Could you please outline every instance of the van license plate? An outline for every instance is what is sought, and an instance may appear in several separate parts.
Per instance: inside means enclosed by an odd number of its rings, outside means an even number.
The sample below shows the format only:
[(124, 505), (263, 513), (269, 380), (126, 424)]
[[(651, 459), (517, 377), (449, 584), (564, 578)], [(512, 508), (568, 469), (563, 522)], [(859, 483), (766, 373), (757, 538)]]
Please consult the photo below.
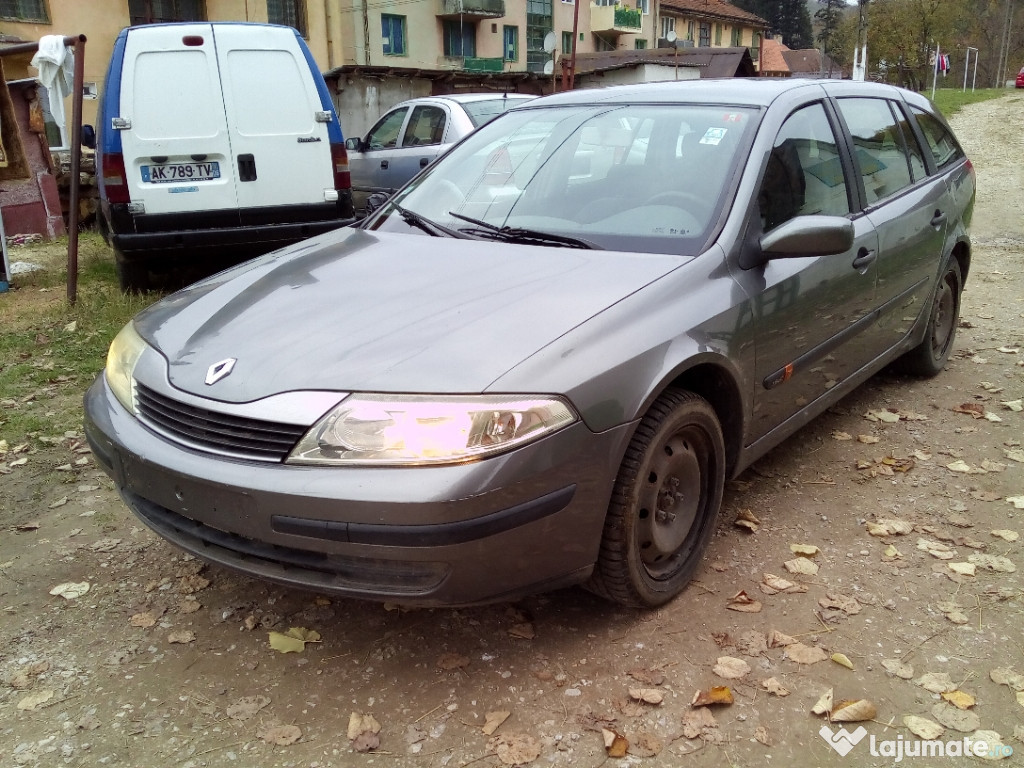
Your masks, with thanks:
[(198, 181), (220, 179), (219, 162), (201, 162), (199, 163), (174, 163), (155, 165), (145, 165), (141, 166), (142, 181), (146, 183), (176, 183), (184, 181)]

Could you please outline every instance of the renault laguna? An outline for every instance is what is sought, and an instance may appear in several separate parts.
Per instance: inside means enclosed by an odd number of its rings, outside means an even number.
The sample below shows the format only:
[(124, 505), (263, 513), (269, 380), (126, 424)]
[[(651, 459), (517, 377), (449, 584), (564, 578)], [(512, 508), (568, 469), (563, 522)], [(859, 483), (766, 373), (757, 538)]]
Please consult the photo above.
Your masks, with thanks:
[(971, 254), (968, 230), (975, 198), (975, 172), (943, 117), (923, 97), (893, 87), (852, 82), (727, 80), (662, 83), (569, 92), (527, 102), (469, 136), (362, 222), (271, 253), (169, 296), (140, 313), (112, 342), (104, 371), (85, 396), (86, 430), (93, 451), (134, 513), (158, 534), (207, 561), (278, 583), (359, 598), (425, 605), (474, 604), (578, 584), (622, 605), (658, 606), (686, 588), (714, 531), (725, 482), (883, 367), (895, 362), (914, 375), (937, 376), (951, 355)]

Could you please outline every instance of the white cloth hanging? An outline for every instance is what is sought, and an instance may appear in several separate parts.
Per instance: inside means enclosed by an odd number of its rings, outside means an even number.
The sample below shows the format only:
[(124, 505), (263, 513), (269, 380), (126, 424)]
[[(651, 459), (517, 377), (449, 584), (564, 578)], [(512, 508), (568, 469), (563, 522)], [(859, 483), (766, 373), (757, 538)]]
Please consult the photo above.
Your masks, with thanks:
[(73, 85), (74, 62), (73, 49), (64, 45), (64, 36), (48, 35), (40, 38), (38, 51), (31, 60), (31, 65), (39, 69), (39, 80), (47, 88), (50, 112), (61, 131), (62, 140), (66, 135), (66, 115), (64, 105), (64, 98), (71, 93)]

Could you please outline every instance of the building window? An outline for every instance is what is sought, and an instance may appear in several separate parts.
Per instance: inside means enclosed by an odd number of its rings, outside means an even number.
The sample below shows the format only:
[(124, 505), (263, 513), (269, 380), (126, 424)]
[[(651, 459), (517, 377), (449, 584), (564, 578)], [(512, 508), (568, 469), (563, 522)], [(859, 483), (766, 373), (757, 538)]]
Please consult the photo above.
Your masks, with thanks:
[(572, 36), (572, 31), (568, 32), (562, 32), (562, 54), (571, 54), (573, 41)]
[(674, 32), (675, 28), (676, 18), (671, 16), (663, 16), (661, 20), (661, 31), (660, 38), (667, 39), (669, 32)]
[(46, 7), (45, 0), (0, 0), (0, 18), (18, 21), (28, 21), (48, 23), (49, 19)]
[(710, 47), (711, 41), (711, 25), (707, 22), (701, 22), (699, 32), (700, 36), (698, 45), (701, 47)]
[(304, 37), (308, 37), (306, 22), (305, 0), (267, 0), (267, 10), (269, 23), (293, 27)]
[(715, 24), (715, 46), (719, 48), (722, 44), (723, 30), (723, 24)]
[(635, 50), (643, 50), (647, 48), (647, 40), (643, 39), (635, 39)]
[(129, 0), (130, 23), (133, 25), (159, 23), (199, 21), (206, 21), (206, 12), (204, 0)]
[(505, 61), (513, 62), (518, 60), (518, 26), (504, 26), (504, 52), (503, 57)]
[(646, 15), (650, 15), (650, 0), (637, 0), (636, 8)]
[(694, 38), (695, 32), (695, 24), (693, 21), (689, 21), (687, 31), (687, 40), (694, 41), (695, 37)]
[(445, 20), (443, 30), (443, 54), (448, 57), (476, 57), (475, 44), (475, 25), (471, 23), (466, 23), (459, 20)]
[(742, 28), (735, 26), (732, 28), (731, 45), (733, 47), (738, 47), (742, 46)]
[(552, 0), (527, 0), (526, 5), (526, 67), (528, 72), (542, 72), (546, 62), (551, 59), (551, 55), (544, 51), (544, 41), (546, 34), (553, 29), (553, 11)]
[(397, 56), (406, 55), (406, 17), (381, 13), (381, 23), (384, 55)]

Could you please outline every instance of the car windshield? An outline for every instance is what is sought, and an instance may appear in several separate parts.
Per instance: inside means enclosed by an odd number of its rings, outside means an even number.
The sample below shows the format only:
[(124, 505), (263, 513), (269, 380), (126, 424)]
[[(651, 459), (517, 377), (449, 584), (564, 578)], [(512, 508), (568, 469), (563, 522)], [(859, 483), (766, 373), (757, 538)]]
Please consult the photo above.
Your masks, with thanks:
[[(527, 107), (512, 111), (474, 133), (394, 197), (396, 204), (431, 223), (480, 237), (482, 225), (497, 229), (521, 230), (584, 241), (592, 247), (624, 251), (694, 255), (703, 249), (720, 218), (740, 158), (746, 156), (757, 113), (747, 107), (663, 105), (622, 105)], [(386, 206), (368, 228), (408, 231), (408, 213), (404, 218), (394, 206)], [(544, 245), (543, 238), (533, 237), (529, 242)]]

